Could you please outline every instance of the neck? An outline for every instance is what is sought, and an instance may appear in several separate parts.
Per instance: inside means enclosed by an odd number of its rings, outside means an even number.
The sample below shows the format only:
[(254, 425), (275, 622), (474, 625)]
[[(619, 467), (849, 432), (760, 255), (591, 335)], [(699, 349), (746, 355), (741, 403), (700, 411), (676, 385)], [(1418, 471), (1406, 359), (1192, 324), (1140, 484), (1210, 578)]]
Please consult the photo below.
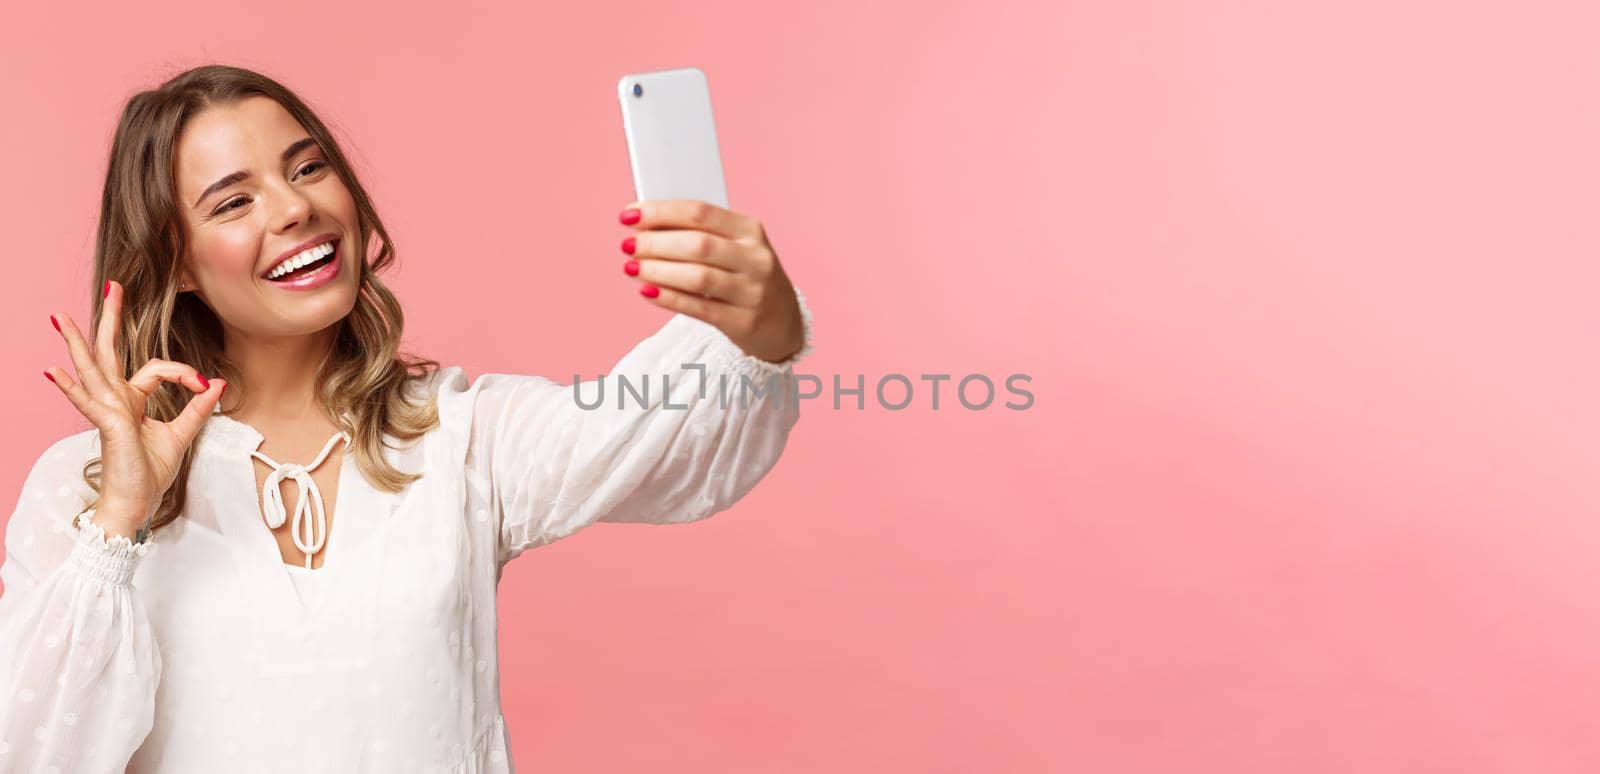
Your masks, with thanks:
[[(256, 335), (225, 327), (224, 352), (239, 370), (241, 382), (248, 386), (253, 398), (249, 415), (256, 419), (270, 422), (303, 420), (309, 415), (320, 415), (324, 410), (316, 396), (315, 385), (318, 367), (331, 352), (339, 327), (335, 325), (312, 334), (286, 337), (269, 337)], [(230, 411), (236, 407), (238, 395), (224, 392), (221, 410)]]

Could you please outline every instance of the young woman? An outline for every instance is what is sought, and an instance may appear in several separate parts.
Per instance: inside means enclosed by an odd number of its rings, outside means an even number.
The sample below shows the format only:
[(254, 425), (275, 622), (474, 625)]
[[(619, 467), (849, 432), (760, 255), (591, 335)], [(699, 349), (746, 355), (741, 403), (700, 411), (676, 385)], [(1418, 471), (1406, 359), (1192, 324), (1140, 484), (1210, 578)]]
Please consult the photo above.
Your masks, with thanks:
[(97, 242), (92, 340), (65, 314), (51, 315), (76, 371), (50, 367), (44, 373), (94, 427), (54, 442), (31, 468), (6, 531), (0, 602), (0, 772), (476, 772), (513, 770), (498, 690), (495, 589), (507, 561), (596, 521), (668, 523), (698, 520), (733, 505), (774, 466), (798, 417), (792, 365), (810, 350), (810, 317), (755, 218), (697, 201), (644, 201), (624, 209), (626, 272), (638, 281), (642, 298), (675, 314), (616, 363), (609, 378), (569, 386), (536, 376), (487, 374), (469, 382), (461, 368), (401, 356), (402, 307), (377, 277), (395, 251), (367, 194), (320, 120), (288, 89), (252, 71), (208, 65), (129, 100), (113, 140)]

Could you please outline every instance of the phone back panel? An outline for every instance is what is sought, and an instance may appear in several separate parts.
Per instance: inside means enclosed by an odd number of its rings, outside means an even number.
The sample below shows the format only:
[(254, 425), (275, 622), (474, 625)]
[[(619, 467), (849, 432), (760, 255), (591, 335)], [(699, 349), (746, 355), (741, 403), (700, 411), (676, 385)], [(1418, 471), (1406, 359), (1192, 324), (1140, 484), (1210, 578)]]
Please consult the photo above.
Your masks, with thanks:
[[(618, 82), (618, 94), (630, 156), (635, 190), (638, 200), (693, 199), (729, 207), (706, 74), (696, 67), (624, 75)], [(635, 97), (634, 84), (641, 86), (641, 93)]]

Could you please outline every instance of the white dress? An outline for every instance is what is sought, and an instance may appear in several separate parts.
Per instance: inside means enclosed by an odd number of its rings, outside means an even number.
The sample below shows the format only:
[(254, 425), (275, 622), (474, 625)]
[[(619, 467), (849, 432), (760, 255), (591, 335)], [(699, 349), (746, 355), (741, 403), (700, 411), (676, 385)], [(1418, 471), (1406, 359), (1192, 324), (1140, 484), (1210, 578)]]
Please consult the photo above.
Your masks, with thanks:
[[(486, 374), (470, 382), (456, 365), (414, 385), (437, 397), (442, 425), (409, 446), (386, 436), (389, 459), (403, 471), (426, 473), (400, 493), (383, 493), (362, 479), (353, 454), (342, 457), (333, 525), (320, 569), (287, 566), (263, 516), (274, 508), (256, 487), (252, 452), (263, 437), (248, 425), (214, 412), (197, 440), (185, 510), (142, 545), (106, 533), (93, 522), (95, 493), (81, 477), (82, 464), (100, 453), (96, 428), (57, 440), (33, 464), (5, 530), (6, 557), (0, 573), (0, 773), (222, 772), (514, 772), (498, 686), (496, 589), (504, 564), (528, 549), (568, 535), (595, 521), (668, 523), (698, 520), (732, 506), (776, 464), (799, 412), (792, 365), (811, 350), (810, 314), (801, 295), (807, 347), (780, 365), (749, 357), (711, 325), (678, 313), (622, 357), (603, 380), (585, 376), (579, 389), (537, 376)], [(307, 522), (309, 490), (289, 485), (285, 505)], [(282, 474), (304, 487), (310, 476), (291, 469)]]

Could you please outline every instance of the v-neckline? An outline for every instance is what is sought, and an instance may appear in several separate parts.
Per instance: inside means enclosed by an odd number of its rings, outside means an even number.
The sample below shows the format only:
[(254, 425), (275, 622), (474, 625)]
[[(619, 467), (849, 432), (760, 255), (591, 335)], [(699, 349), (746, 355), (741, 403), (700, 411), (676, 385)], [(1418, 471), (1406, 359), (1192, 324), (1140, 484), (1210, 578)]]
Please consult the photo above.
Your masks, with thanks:
[(335, 485), (335, 506), (342, 510), (341, 499), (344, 494), (347, 466), (343, 463), (351, 458), (348, 454), (349, 436), (343, 431), (338, 431), (326, 441), (315, 459), (309, 463), (279, 462), (260, 450), (260, 442), (249, 452), (249, 456), (272, 469), (257, 490), (263, 493), (261, 505), (262, 517), (271, 531), (285, 524), (289, 525), (292, 540), (298, 537), (295, 527), (295, 518), (290, 516), (288, 502), (283, 499), (281, 488), (274, 492), (275, 508), (280, 511), (282, 524), (275, 526), (268, 521), (265, 495), (268, 484), (277, 471), (287, 468), (299, 468), (312, 480), (312, 489), (306, 489), (296, 477), (280, 478), (276, 487), (281, 487), (285, 481), (295, 482), (298, 491), (294, 509), (296, 517), (304, 506), (310, 514), (321, 513), (323, 526), (322, 544), (310, 553), (301, 548), (308, 564), (320, 553), (323, 557), (323, 567), (315, 568), (284, 562), (286, 566), (309, 572), (322, 572), (328, 568), (327, 562), (331, 553), (332, 539), (331, 531), (334, 521), (321, 494), (314, 481), (314, 471), (323, 465), (339, 440), (343, 438), (346, 449), (341, 450)]
[[(341, 582), (354, 555), (349, 544), (363, 529), (372, 530), (379, 524), (362, 524), (362, 516), (370, 516), (368, 489), (351, 454), (341, 453), (335, 499), (338, 519), (331, 519), (322, 550), (323, 566), (307, 572), (316, 573), (326, 586), (308, 605), (299, 595), (289, 568), (298, 566), (283, 561), (281, 549), (262, 511), (261, 488), (257, 483), (255, 468), (258, 460), (249, 452), (257, 451), (265, 436), (252, 425), (224, 414), (217, 405), (211, 415), (225, 431), (228, 464), (235, 465), (247, 482), (248, 500), (252, 505), (247, 514), (236, 513), (230, 508), (219, 514), (219, 525), (227, 532), (243, 532), (241, 548), (255, 565), (270, 576), (277, 591), (269, 597), (283, 607), (282, 613), (296, 613), (301, 621), (311, 623), (342, 587), (350, 584)], [(337, 544), (333, 530), (335, 521), (342, 525)], [(337, 561), (333, 561), (333, 546), (340, 545)], [(270, 571), (261, 566), (271, 564)]]
[[(310, 605), (300, 597), (293, 575), (262, 515), (251, 450), (260, 445), (262, 435), (247, 423), (225, 416), (216, 405), (195, 441), (195, 457), (185, 514), (216, 533), (236, 583), (237, 598), (231, 601), (249, 632), (246, 660), (262, 679), (363, 669), (380, 643), (377, 636), (385, 575), (414, 572), (404, 557), (395, 557), (389, 547), (397, 526), (408, 519), (415, 522), (430, 499), (460, 492), (457, 477), (448, 473), (442, 481), (436, 470), (453, 436), (431, 435), (408, 444), (385, 431), (376, 445), (379, 454), (402, 471), (427, 474), (400, 492), (376, 488), (361, 474), (354, 455), (345, 455), (338, 486), (340, 531), (336, 561), (312, 572), (328, 572)], [(461, 407), (447, 401), (440, 409), (457, 425)]]

